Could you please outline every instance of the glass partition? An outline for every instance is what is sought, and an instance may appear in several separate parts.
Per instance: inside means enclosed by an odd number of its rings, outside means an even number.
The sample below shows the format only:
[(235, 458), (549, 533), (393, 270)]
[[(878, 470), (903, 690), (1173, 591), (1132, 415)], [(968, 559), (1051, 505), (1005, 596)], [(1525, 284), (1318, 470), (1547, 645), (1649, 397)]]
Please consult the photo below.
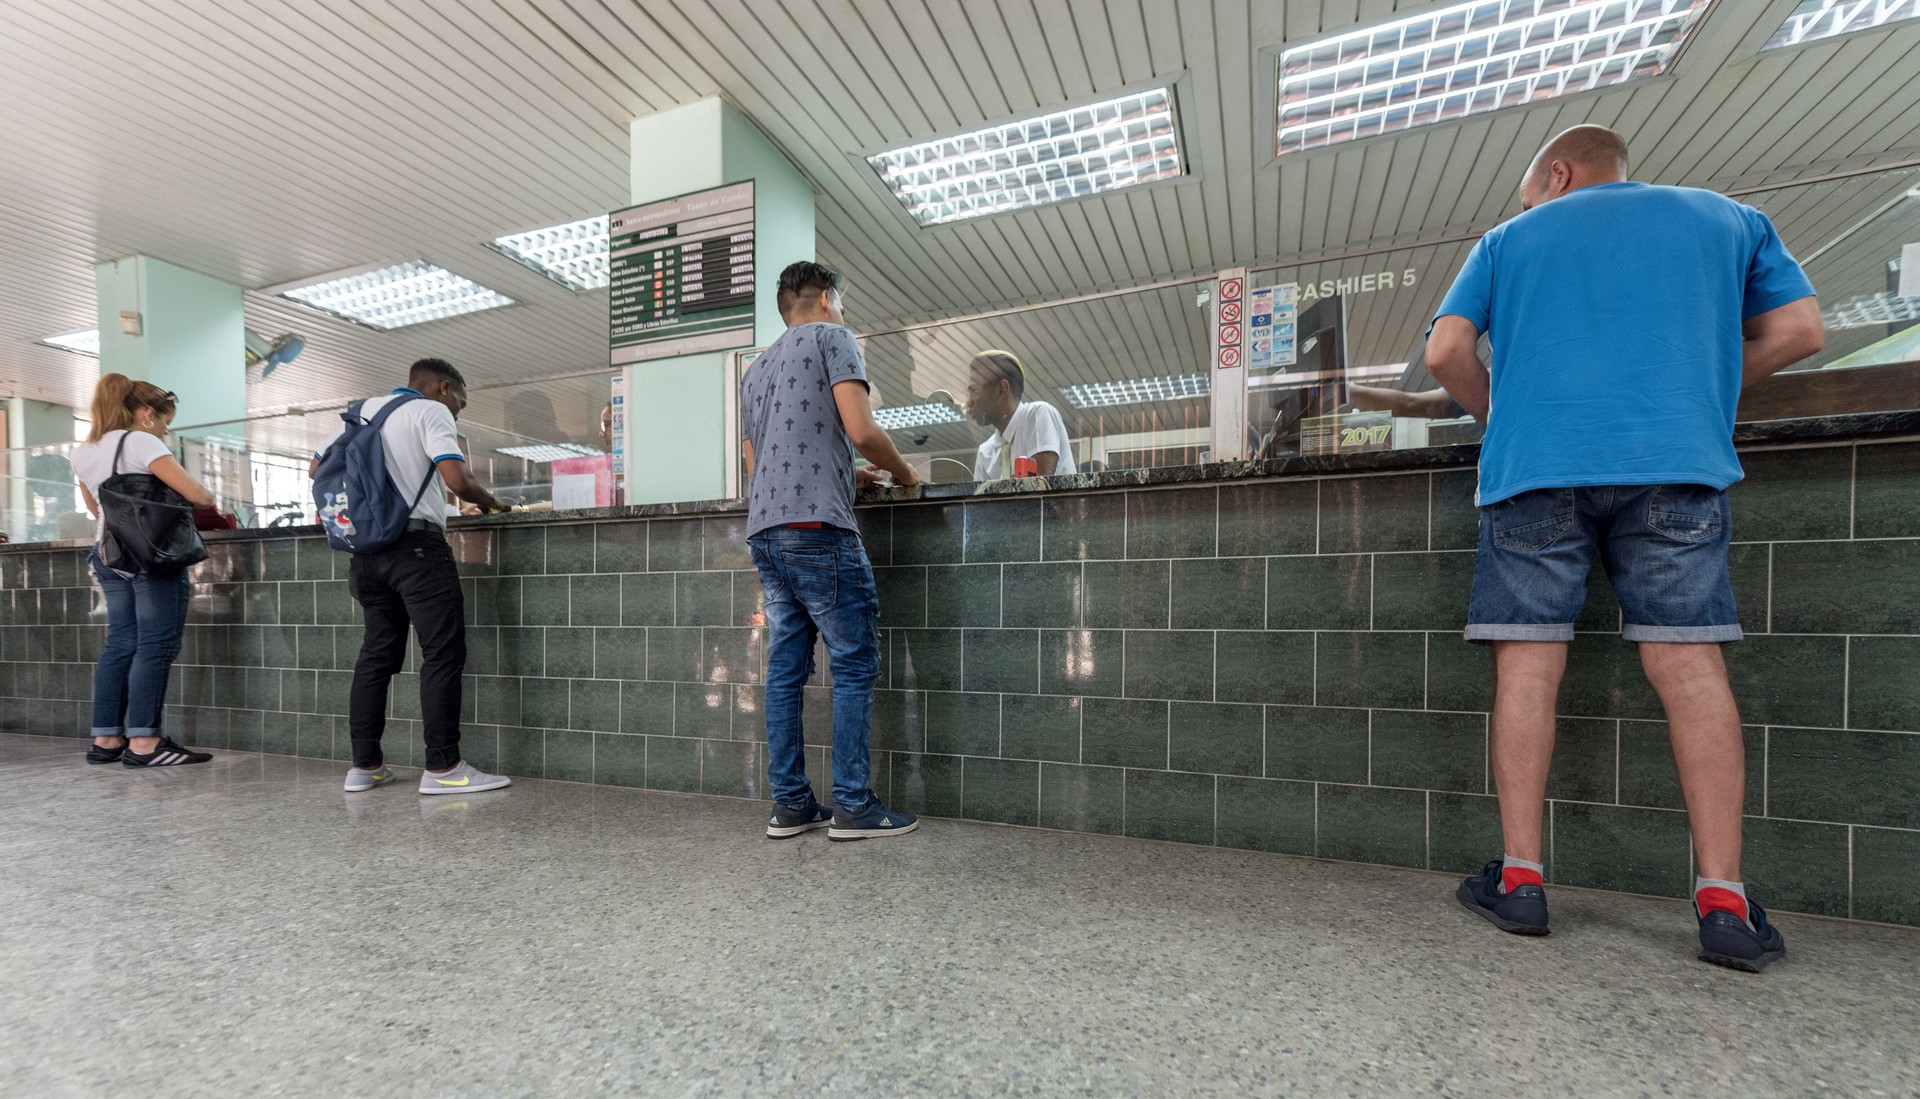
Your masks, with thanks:
[[(565, 378), (470, 387), (470, 403), (458, 422), (470, 466), (503, 501), (536, 510), (554, 507), (555, 462), (601, 457), (609, 451), (601, 417), (610, 402), (611, 372)], [(177, 458), (244, 527), (273, 527), (313, 523), (309, 461), (341, 427), (341, 407), (263, 415), (232, 423), (193, 424), (190, 407), (181, 409), (168, 442)], [(77, 442), (5, 451), (0, 479), (4, 484), (4, 530), (14, 542), (91, 538), (94, 532), (68, 460)]]
[(980, 351), (999, 350), (1014, 353), (1025, 370), (1024, 402), (1045, 402), (1061, 413), (1078, 472), (1198, 463), (1209, 453), (1209, 315), (1194, 295), (1206, 282), (1196, 282), (951, 322), (863, 338), (862, 347), (882, 425), (887, 426), (903, 455), (935, 482), (974, 481), (976, 457), (995, 427), (971, 421), (966, 405), (970, 363)]
[[(995, 428), (973, 421), (966, 406), (970, 361), (984, 350), (1011, 351), (1025, 366), (1025, 400), (1049, 403), (1060, 413), (1078, 471), (1187, 465), (1211, 460), (1212, 310), (1203, 295), (1213, 280), (1195, 280), (925, 325), (861, 337), (879, 417), (904, 455), (933, 482), (972, 481), (979, 449)], [(1249, 304), (1269, 303), (1261, 331), (1248, 331), (1246, 453), (1272, 458), (1447, 444), (1477, 439), (1479, 426), (1443, 401), (1421, 359), (1425, 325), (1474, 243), (1458, 240), (1335, 260), (1254, 270), (1248, 280)], [(1818, 290), (1829, 334), (1824, 351), (1745, 394), (1741, 421), (1920, 408), (1920, 275), (1902, 266), (1920, 263), (1920, 170), (1902, 169), (1736, 194), (1770, 216)], [(600, 373), (474, 386), (460, 425), (471, 465), (503, 500), (533, 509), (579, 506), (572, 462), (605, 458), (610, 446), (602, 425), (614, 374)], [(249, 527), (310, 522), (307, 462), (339, 428), (339, 407), (259, 413), (241, 423), (201, 424), (183, 407), (172, 442), (176, 455)], [(74, 444), (62, 443), (0, 452), (4, 531), (15, 541), (88, 538), (92, 532), (68, 460)]]

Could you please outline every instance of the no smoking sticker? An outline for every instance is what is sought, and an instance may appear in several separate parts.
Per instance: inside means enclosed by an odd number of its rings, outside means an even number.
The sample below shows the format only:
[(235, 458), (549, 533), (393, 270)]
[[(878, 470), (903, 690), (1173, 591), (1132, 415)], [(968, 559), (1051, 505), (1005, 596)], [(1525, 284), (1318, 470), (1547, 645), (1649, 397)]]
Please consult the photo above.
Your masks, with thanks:
[(1219, 322), (1224, 323), (1240, 322), (1241, 318), (1241, 307), (1239, 303), (1230, 301), (1221, 303), (1219, 314)]

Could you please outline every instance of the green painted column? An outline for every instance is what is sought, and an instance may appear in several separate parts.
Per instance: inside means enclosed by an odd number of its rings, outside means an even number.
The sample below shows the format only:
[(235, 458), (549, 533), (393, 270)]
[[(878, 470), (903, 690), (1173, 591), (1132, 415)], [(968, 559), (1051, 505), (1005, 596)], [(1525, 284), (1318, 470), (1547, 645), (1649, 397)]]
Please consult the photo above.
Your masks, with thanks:
[[(134, 256), (96, 266), (97, 309), (100, 329), (100, 368), (103, 373), (116, 372), (161, 386), (178, 394), (177, 425), (230, 424), (198, 433), (190, 428), (179, 434), (245, 435), (237, 423), (246, 416), (244, 314), (241, 288), (147, 256)], [(137, 318), (137, 334), (122, 330), (125, 317)]]
[[(776, 304), (777, 275), (791, 261), (815, 258), (815, 196), (809, 182), (747, 116), (725, 100), (712, 98), (635, 120), (631, 125), (631, 202), (637, 205), (749, 180), (755, 184), (755, 328), (752, 347), (763, 347), (783, 331)], [(623, 367), (627, 405), (625, 438), (627, 503), (651, 503), (713, 499), (729, 496), (729, 472), (738, 461), (739, 441), (727, 427), (731, 402), (730, 352), (701, 352)]]

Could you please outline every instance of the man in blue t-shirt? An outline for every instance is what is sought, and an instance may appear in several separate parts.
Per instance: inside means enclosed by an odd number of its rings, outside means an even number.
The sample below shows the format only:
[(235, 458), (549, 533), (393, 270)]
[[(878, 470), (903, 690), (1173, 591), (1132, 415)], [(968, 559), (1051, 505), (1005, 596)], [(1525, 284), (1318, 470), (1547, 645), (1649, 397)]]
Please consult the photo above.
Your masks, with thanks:
[[(1784, 939), (1745, 894), (1740, 868), (1745, 763), (1741, 724), (1719, 645), (1742, 638), (1726, 562), (1732, 521), (1724, 489), (1743, 475), (1730, 440), (1740, 390), (1819, 350), (1825, 340), (1813, 288), (1763, 213), (1708, 191), (1629, 182), (1626, 144), (1610, 129), (1582, 125), (1558, 135), (1536, 156), (1520, 188), (1523, 214), (1488, 233), (1474, 248), (1430, 327), (1426, 361), (1435, 378), (1487, 428), (1480, 461), (1480, 533), (1466, 638), (1494, 646), (1497, 680), (1490, 738), (1506, 853), (1458, 889), (1460, 902), (1510, 933), (1546, 934), (1547, 910), (1542, 884), (1542, 821), (1558, 691), (1592, 561), (1599, 555), (1623, 609), (1625, 639), (1639, 643), (1642, 664), (1666, 711), (1693, 837), (1698, 874), (1694, 897), (1704, 960), (1755, 972), (1784, 953)], [(1482, 332), (1491, 339), (1491, 368), (1475, 354)]]
[[(764, 590), (768, 667), (764, 704), (769, 792), (774, 803), (766, 834), (782, 839), (826, 826), (830, 839), (854, 840), (913, 832), (915, 815), (886, 806), (870, 787), (869, 744), (872, 699), (879, 668), (877, 589), (852, 510), (856, 487), (880, 483), (873, 469), (855, 469), (855, 449), (906, 487), (919, 481), (872, 415), (869, 387), (856, 338), (844, 325), (838, 273), (806, 260), (782, 270), (776, 300), (787, 329), (755, 361), (741, 380), (739, 402), (749, 475), (747, 544)], [(805, 772), (801, 690), (812, 673), (815, 638), (823, 639), (831, 662), (833, 808), (818, 805)]]

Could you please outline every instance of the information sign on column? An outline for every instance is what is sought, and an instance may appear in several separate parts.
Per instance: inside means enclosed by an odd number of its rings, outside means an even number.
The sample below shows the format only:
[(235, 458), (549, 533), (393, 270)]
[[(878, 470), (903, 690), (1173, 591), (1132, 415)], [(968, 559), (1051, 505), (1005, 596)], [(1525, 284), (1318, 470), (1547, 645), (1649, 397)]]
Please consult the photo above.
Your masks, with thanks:
[(1297, 285), (1283, 284), (1278, 286), (1254, 290), (1249, 296), (1247, 338), (1247, 360), (1250, 367), (1257, 369), (1274, 368), (1294, 365), (1297, 360), (1295, 327), (1297, 319)]
[(1215, 339), (1217, 368), (1232, 369), (1241, 366), (1241, 344), (1243, 305), (1242, 300), (1245, 282), (1244, 277), (1230, 277), (1219, 280), (1219, 299), (1216, 310), (1216, 324)]
[(755, 260), (753, 183), (749, 181), (612, 212), (609, 216), (610, 272), (610, 348), (612, 365), (747, 346), (753, 342), (755, 315)]

